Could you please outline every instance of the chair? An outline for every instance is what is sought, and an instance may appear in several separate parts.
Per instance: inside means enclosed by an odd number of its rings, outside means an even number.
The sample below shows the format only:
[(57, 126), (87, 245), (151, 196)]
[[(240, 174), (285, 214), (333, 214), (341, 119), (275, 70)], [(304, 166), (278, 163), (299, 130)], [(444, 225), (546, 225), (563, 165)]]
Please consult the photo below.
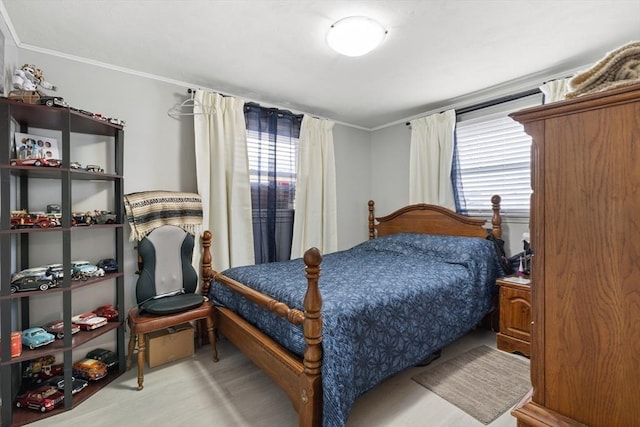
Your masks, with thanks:
[(139, 276), (136, 285), (136, 297), (138, 305), (130, 310), (128, 316), (128, 323), (130, 330), (130, 336), (127, 359), (127, 369), (130, 369), (137, 341), (138, 390), (143, 390), (144, 369), (146, 346), (145, 334), (192, 321), (204, 321), (212, 348), (213, 360), (218, 361), (214, 337), (214, 311), (212, 303), (203, 296), (196, 294), (198, 276), (191, 264), (194, 245), (194, 237), (179, 227), (171, 225), (164, 225), (155, 229), (140, 241), (138, 247)]

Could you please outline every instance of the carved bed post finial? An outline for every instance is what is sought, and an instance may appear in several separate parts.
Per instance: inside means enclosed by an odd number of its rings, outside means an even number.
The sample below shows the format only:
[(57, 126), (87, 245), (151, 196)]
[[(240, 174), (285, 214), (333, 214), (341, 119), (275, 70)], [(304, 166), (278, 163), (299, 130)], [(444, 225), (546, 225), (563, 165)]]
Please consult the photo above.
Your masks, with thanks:
[(322, 353), (322, 317), (321, 313), (322, 301), (318, 286), (318, 279), (320, 275), (320, 265), (322, 258), (319, 250), (315, 247), (306, 251), (304, 255), (305, 269), (308, 285), (304, 300), (305, 318), (303, 324), (304, 335), (307, 346), (304, 353), (303, 364), (304, 368), (301, 383), (300, 395), (301, 405), (299, 412), (299, 425), (310, 426), (320, 426), (322, 409), (322, 390), (321, 375)]
[(502, 230), (501, 223), (502, 221), (500, 213), (500, 209), (501, 197), (498, 195), (493, 195), (491, 199), (493, 215), (492, 216), (492, 229), (493, 235), (497, 238), (501, 238), (502, 234)]
[(311, 374), (320, 374), (320, 367), (322, 354), (322, 350), (320, 345), (322, 341), (322, 318), (321, 314), (322, 300), (319, 290), (318, 283), (318, 279), (320, 275), (320, 265), (322, 258), (319, 250), (315, 247), (306, 251), (304, 255), (305, 268), (308, 285), (303, 304), (305, 311), (305, 319), (303, 324), (305, 339), (307, 343), (307, 348), (304, 354), (304, 360), (305, 372)]
[(373, 200), (369, 200), (368, 205), (369, 215), (368, 213), (369, 233), (369, 240), (371, 240), (375, 238), (375, 225), (374, 206), (374, 202)]
[(202, 276), (203, 284), (201, 294), (207, 296), (208, 296), (211, 281), (213, 276), (213, 272), (211, 267), (212, 261), (212, 257), (210, 249), (211, 245), (212, 238), (212, 234), (209, 230), (205, 230), (203, 234), (202, 239), (202, 245), (203, 249), (202, 254)]

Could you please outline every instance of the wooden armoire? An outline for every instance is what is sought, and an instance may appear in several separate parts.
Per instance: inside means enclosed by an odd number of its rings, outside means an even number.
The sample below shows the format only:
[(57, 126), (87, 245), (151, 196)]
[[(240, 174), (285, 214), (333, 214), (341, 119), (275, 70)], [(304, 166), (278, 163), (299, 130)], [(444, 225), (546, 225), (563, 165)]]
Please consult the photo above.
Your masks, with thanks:
[(532, 426), (588, 425), (594, 427), (623, 427), (640, 426), (640, 84), (515, 112), (510, 116), (524, 125), (526, 131), (533, 139), (531, 172), (532, 194), (530, 223), (532, 248), (534, 252), (532, 263), (532, 321), (531, 366), (532, 394), (513, 411), (519, 427)]

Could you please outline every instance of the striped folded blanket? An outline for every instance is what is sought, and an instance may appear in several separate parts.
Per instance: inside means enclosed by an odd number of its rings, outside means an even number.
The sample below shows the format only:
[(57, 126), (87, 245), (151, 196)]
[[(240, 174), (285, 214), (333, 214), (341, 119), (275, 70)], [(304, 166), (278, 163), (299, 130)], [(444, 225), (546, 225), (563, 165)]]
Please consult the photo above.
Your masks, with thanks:
[(200, 196), (195, 193), (191, 193), (164, 191), (147, 191), (128, 194), (124, 196), (124, 205), (127, 218), (132, 230), (129, 241), (140, 240), (156, 228), (163, 225), (175, 225), (194, 235), (198, 232), (202, 223), (202, 204)]
[(624, 86), (640, 83), (640, 42), (637, 41), (626, 44), (611, 52), (605, 57), (589, 69), (574, 76), (569, 82), (570, 91), (564, 97), (568, 99), (592, 93), (600, 92)]

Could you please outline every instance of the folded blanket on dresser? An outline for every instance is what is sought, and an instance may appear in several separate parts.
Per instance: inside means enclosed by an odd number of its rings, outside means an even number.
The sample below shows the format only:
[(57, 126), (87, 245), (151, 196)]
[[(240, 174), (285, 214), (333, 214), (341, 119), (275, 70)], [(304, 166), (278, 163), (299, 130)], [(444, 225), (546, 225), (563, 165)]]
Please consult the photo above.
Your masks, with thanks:
[(640, 83), (640, 42), (631, 42), (611, 52), (604, 58), (589, 69), (576, 75), (569, 81), (570, 91), (564, 97), (568, 99), (591, 93), (600, 92), (637, 83)]
[(194, 235), (197, 233), (202, 223), (202, 205), (200, 196), (195, 193), (190, 193), (166, 191), (146, 191), (128, 194), (124, 196), (124, 205), (127, 218), (132, 230), (130, 241), (141, 240), (149, 233), (159, 226), (166, 225), (175, 225)]

